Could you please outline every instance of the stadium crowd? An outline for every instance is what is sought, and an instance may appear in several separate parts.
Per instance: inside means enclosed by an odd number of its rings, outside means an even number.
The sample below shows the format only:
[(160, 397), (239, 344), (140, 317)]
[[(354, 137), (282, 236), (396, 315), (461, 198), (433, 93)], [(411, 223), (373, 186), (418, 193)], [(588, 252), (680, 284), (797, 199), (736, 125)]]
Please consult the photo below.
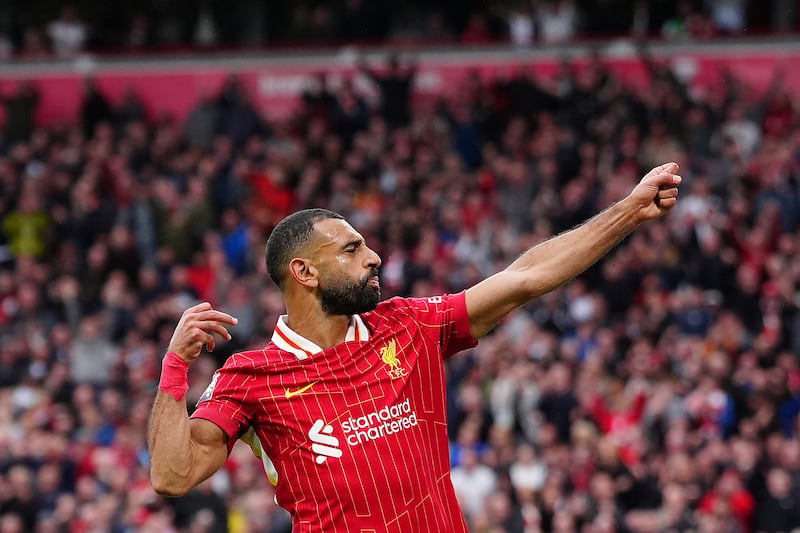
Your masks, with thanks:
[(522, 250), (584, 220), (628, 192), (645, 170), (663, 161), (678, 160), (684, 180), (679, 206), (665, 219), (643, 226), (582, 277), (514, 313), (476, 347), (447, 361), (453, 482), (474, 533), (769, 532), (797, 530), (800, 519), (800, 314), (798, 310), (800, 199), (800, 97), (782, 87), (780, 72), (763, 95), (731, 78), (702, 94), (689, 91), (666, 66), (650, 60), (651, 90), (635, 94), (594, 58), (584, 69), (566, 65), (556, 79), (544, 80), (529, 72), (490, 84), (472, 75), (439, 102), (411, 106), (412, 70), (371, 73), (384, 98), (373, 107), (348, 83), (333, 93), (323, 79), (303, 94), (303, 111), (292, 120), (274, 124), (260, 115), (234, 77), (219, 94), (201, 99), (185, 122), (150, 121), (134, 94), (115, 109), (89, 81), (79, 124), (41, 128), (32, 123), (36, 86), (23, 86), (3, 128), (0, 177), (0, 533), (149, 533), (182, 532), (281, 533), (291, 530), (286, 514), (277, 507), (259, 460), (239, 442), (224, 469), (186, 496), (172, 501), (155, 496), (149, 485), (146, 425), (164, 349), (182, 309), (202, 299), (239, 318), (232, 339), (191, 367), (189, 403), (194, 404), (227, 354), (267, 343), (283, 304), (263, 265), (264, 243), (272, 225), (295, 208), (323, 206), (344, 214), (383, 258), (381, 281), (384, 297), (457, 292), (510, 263)]
[(560, 43), (581, 39), (604, 39), (623, 36), (692, 39), (797, 32), (800, 27), (800, 10), (794, 0), (505, 0), (488, 3), (478, 0), (443, 0), (409, 1), (381, 5), (363, 0), (272, 2), (269, 6), (254, 0), (210, 0), (202, 2), (159, 2), (148, 4), (127, 0), (120, 0), (112, 6), (95, 2), (41, 0), (35, 6), (23, 0), (7, 0), (0, 5), (0, 58), (31, 60), (75, 57), (87, 52), (126, 53), (189, 51), (272, 46), (371, 45), (382, 43), (397, 45), (439, 44), (468, 46), (510, 42), (517, 46)]

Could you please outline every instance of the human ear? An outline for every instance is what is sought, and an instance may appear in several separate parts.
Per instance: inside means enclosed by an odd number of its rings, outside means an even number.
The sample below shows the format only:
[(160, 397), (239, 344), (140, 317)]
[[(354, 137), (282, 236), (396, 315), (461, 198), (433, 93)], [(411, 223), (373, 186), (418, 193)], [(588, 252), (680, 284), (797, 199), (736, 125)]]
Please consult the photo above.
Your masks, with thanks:
[(307, 259), (299, 258), (293, 258), (289, 264), (289, 272), (291, 276), (298, 284), (309, 287), (316, 287), (318, 284), (318, 271)]

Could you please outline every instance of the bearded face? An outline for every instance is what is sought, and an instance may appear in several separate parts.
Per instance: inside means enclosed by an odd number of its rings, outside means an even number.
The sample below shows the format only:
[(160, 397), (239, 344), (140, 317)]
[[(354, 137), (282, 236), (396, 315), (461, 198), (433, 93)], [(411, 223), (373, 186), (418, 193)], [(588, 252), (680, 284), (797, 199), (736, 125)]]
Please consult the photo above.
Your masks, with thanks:
[(378, 271), (376, 267), (360, 279), (354, 279), (341, 275), (335, 276), (320, 282), (322, 310), (331, 315), (343, 315), (347, 316), (364, 313), (375, 309), (380, 300), (380, 286), (369, 283), (370, 279), (378, 276)]

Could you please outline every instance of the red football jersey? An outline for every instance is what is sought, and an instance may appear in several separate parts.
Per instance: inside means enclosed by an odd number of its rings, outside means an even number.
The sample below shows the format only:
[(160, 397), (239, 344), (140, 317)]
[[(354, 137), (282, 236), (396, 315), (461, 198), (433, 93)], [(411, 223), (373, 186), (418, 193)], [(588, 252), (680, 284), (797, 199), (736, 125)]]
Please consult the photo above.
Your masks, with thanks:
[(217, 373), (192, 416), (212, 421), (226, 432), (230, 447), (240, 437), (262, 458), (269, 479), (276, 485), (276, 502), (291, 513), (294, 533), (337, 532), (468, 532), (450, 478), (443, 358), (476, 344), (470, 333), (464, 293), (421, 299), (394, 298), (380, 303), (374, 311), (353, 317), (345, 342), (325, 350), (289, 329), (282, 317), (265, 349), (234, 354)]

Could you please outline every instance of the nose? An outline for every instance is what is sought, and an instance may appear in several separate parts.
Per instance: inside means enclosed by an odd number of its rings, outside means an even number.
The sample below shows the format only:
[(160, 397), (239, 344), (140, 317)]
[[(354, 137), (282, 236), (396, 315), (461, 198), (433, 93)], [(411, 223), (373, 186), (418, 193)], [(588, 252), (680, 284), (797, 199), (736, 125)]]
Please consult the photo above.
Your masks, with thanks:
[(375, 268), (379, 267), (382, 263), (380, 256), (373, 250), (368, 248), (367, 262), (368, 260), (367, 266), (371, 268)]

